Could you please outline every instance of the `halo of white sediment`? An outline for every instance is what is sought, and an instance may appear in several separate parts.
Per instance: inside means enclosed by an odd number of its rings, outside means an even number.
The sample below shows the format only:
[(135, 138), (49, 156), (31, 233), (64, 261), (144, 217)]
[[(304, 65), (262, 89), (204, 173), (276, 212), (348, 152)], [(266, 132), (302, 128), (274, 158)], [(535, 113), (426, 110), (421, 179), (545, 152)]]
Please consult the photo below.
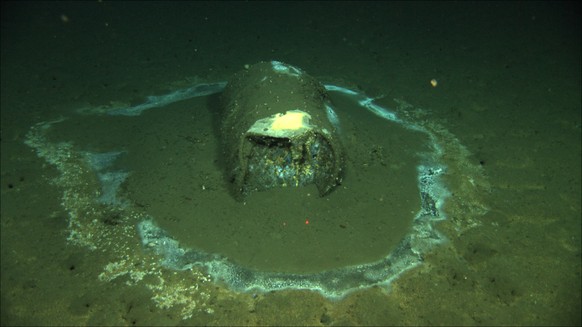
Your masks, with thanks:
[[(269, 291), (285, 289), (306, 289), (316, 291), (329, 298), (339, 299), (352, 291), (377, 285), (386, 286), (404, 272), (421, 264), (424, 255), (436, 245), (445, 241), (445, 237), (435, 229), (435, 223), (448, 217), (442, 208), (450, 194), (442, 179), (449, 169), (442, 156), (451, 151), (464, 162), (455, 166), (454, 171), (463, 170), (469, 174), (475, 170), (466, 166), (468, 152), (451, 134), (437, 124), (418, 119), (419, 110), (399, 100), (399, 113), (377, 104), (375, 99), (367, 96), (362, 92), (330, 84), (324, 86), (330, 92), (339, 92), (353, 99), (358, 105), (383, 119), (427, 135), (430, 151), (422, 154), (422, 163), (417, 168), (417, 181), (421, 205), (413, 221), (413, 228), (387, 256), (375, 262), (344, 267), (311, 274), (298, 274), (258, 271), (238, 265), (221, 255), (181, 247), (179, 242), (156, 224), (155, 218), (137, 208), (129, 201), (118, 194), (118, 188), (129, 173), (114, 168), (115, 159), (124, 154), (122, 150), (103, 153), (92, 153), (77, 148), (70, 142), (53, 142), (48, 135), (50, 130), (55, 129), (65, 118), (40, 123), (32, 127), (27, 135), (25, 143), (35, 150), (38, 156), (57, 168), (59, 175), (51, 181), (63, 190), (61, 204), (69, 216), (69, 240), (92, 250), (112, 251), (134, 263), (140, 256), (132, 242), (134, 234), (139, 234), (142, 246), (159, 259), (147, 263), (150, 270), (159, 273), (158, 267), (174, 270), (201, 270), (206, 272), (205, 278), (221, 281), (234, 291), (245, 292)], [(142, 104), (131, 106), (81, 108), (76, 113), (137, 116), (146, 110), (163, 107), (174, 102), (221, 92), (226, 87), (226, 82), (198, 84), (163, 95), (151, 96)], [(122, 213), (118, 228), (112, 229), (104, 225), (102, 217), (112, 211)], [(339, 120), (334, 108), (328, 103), (326, 109), (329, 120), (339, 129)], [(133, 273), (136, 269), (124, 272), (137, 284), (148, 272)], [(104, 281), (118, 276), (111, 272), (103, 276)], [(475, 212), (487, 209), (476, 202)]]

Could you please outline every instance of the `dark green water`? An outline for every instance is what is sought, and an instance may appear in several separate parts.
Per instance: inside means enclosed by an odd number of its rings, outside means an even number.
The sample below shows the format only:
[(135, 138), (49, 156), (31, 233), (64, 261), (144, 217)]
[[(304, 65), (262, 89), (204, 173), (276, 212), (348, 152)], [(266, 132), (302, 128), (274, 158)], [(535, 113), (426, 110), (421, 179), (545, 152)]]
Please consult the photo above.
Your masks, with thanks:
[[(3, 2), (1, 45), (1, 325), (131, 325), (187, 324), (224, 325), (258, 324), (353, 325), (453, 324), (458, 325), (580, 325), (581, 93), (580, 7), (570, 3), (335, 3), (213, 3)], [(64, 210), (84, 200), (72, 196), (83, 193), (79, 184), (70, 195), (52, 181), (62, 174), (24, 143), (33, 124), (67, 117), (50, 135), (51, 142), (68, 141), (87, 151), (128, 150), (120, 165), (133, 171), (123, 188), (124, 194), (185, 244), (226, 255), (248, 266), (286, 271), (313, 271), (378, 259), (397, 243), (418, 206), (413, 166), (424, 139), (373, 116), (345, 106), (344, 117), (349, 117), (343, 141), (351, 154), (344, 188), (323, 199), (313, 197), (314, 189), (284, 189), (264, 197), (252, 195), (243, 208), (225, 193), (211, 99), (191, 99), (133, 118), (74, 115), (79, 108), (140, 102), (144, 97), (204, 81), (223, 81), (246, 65), (265, 60), (278, 60), (300, 67), (316, 78), (357, 86), (386, 106), (397, 106), (393, 99), (403, 100), (422, 112), (425, 120), (433, 121), (446, 148), (445, 162), (454, 168), (445, 179), (452, 194), (444, 209), (448, 217), (437, 228), (449, 240), (426, 255), (424, 263), (401, 276), (387, 289), (373, 288), (356, 292), (339, 301), (330, 301), (310, 291), (280, 291), (258, 295), (237, 293), (207, 280), (202, 271), (172, 272), (160, 268), (113, 212), (98, 208), (81, 211)], [(71, 212), (84, 220), (102, 219), (110, 229), (97, 240), (108, 247), (91, 250), (70, 239)], [(457, 141), (467, 152), (455, 152)], [(87, 189), (96, 182), (87, 176)], [(470, 174), (476, 166), (483, 175)]]

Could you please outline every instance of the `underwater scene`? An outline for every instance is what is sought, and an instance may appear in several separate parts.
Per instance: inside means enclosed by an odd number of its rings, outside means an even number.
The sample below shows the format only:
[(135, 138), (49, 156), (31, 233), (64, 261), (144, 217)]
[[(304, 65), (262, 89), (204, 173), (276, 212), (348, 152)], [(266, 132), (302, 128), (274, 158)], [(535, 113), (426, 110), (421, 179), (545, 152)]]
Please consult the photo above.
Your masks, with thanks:
[(0, 237), (1, 241), (1, 325), (8, 325), (477, 325), (581, 325), (581, 148), (582, 142), (580, 5), (570, 2), (20, 2), (2, 2)]

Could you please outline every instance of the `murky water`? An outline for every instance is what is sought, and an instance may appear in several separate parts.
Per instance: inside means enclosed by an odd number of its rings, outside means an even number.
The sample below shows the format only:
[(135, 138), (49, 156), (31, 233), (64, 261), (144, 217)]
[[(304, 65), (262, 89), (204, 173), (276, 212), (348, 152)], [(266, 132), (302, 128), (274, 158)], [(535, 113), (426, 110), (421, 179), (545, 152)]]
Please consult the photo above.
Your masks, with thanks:
[[(2, 200), (1, 204), (2, 268), (2, 324), (211, 324), (215, 325), (274, 324), (344, 325), (349, 324), (580, 324), (580, 152), (581, 138), (579, 18), (568, 4), (369, 4), (273, 4), (263, 3), (121, 4), (98, 3), (34, 4), (3, 4), (2, 54)], [(199, 83), (223, 81), (247, 64), (274, 59), (300, 67), (320, 80), (357, 89), (379, 99), (375, 102), (422, 126), (429, 134), (415, 132), (376, 116), (342, 96), (334, 96), (342, 126), (342, 142), (348, 155), (345, 182), (328, 197), (319, 198), (315, 187), (289, 188), (251, 194), (242, 204), (229, 195), (220, 156), (219, 116), (215, 112), (217, 96), (188, 99), (132, 117), (87, 114), (93, 109), (139, 104), (147, 95), (158, 95)], [(375, 287), (366, 287), (333, 301), (314, 290), (236, 291), (201, 267), (179, 272), (165, 268), (157, 255), (141, 244), (135, 223), (151, 217), (183, 246), (221, 255), (242, 266), (261, 271), (312, 273), (377, 261), (394, 251), (411, 230), (421, 202), (416, 168), (436, 144), (440, 150), (439, 163), (448, 168), (441, 179), (450, 193), (442, 207), (444, 219), (433, 225), (446, 242), (429, 247), (421, 256), (422, 263)], [(119, 208), (101, 200), (103, 178), (117, 178), (108, 171), (130, 172), (120, 185), (119, 196), (129, 205)], [(110, 165), (97, 171), (87, 164), (87, 154), (118, 153)]]

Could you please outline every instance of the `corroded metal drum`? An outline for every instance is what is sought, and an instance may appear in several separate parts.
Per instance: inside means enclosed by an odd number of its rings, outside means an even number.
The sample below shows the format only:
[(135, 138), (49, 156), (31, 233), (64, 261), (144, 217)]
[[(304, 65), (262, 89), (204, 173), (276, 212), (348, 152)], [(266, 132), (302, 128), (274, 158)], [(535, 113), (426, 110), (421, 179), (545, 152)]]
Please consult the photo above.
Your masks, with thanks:
[(338, 139), (336, 128), (330, 118), (331, 105), (325, 89), (317, 80), (295, 67), (279, 62), (274, 61), (255, 64), (234, 75), (223, 92), (221, 101), (224, 112), (222, 133), (227, 170), (235, 195), (243, 197), (250, 192), (261, 191), (277, 187), (296, 187), (315, 183), (321, 196), (328, 194), (341, 182), (343, 170), (343, 150)]

